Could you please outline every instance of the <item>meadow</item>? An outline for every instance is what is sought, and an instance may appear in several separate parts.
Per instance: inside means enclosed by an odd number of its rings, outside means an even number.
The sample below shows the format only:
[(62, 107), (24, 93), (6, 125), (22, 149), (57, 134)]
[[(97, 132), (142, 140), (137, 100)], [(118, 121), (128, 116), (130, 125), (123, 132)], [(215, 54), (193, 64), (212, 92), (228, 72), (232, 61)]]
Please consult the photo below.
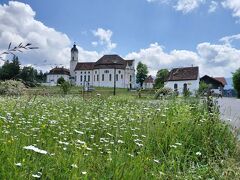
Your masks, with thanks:
[(240, 175), (239, 164), (239, 148), (235, 135), (228, 125), (221, 122), (216, 108), (213, 113), (209, 114), (208, 109), (203, 101), (193, 98), (189, 99), (177, 98), (165, 100), (141, 100), (132, 95), (127, 94), (114, 97), (96, 94), (84, 99), (79, 95), (56, 96), (33, 96), (11, 97), (0, 97), (0, 179), (33, 179), (37, 178), (46, 179), (238, 179)]

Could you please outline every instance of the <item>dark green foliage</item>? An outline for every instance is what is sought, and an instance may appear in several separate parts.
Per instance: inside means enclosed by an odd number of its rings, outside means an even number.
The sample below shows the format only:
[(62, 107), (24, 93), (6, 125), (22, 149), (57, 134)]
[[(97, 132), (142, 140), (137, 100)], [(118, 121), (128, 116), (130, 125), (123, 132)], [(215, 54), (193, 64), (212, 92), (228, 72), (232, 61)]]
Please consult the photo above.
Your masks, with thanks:
[(5, 62), (1, 68), (0, 69), (0, 80), (5, 80), (16, 79), (20, 71), (20, 63), (17, 56), (13, 56), (13, 58), (11, 62), (7, 61), (5, 61)]
[(69, 82), (65, 81), (64, 82), (60, 84), (60, 88), (63, 94), (65, 94), (65, 95), (69, 93), (67, 92), (69, 92), (71, 88), (71, 84)]
[(201, 81), (199, 85), (198, 94), (201, 95), (203, 95), (206, 91), (207, 93), (208, 88), (209, 88), (208, 84), (207, 84), (203, 81)]
[(237, 93), (237, 97), (240, 98), (240, 67), (239, 70), (238, 68), (234, 74), (233, 72), (233, 81), (234, 89), (235, 89)]
[(65, 79), (61, 76), (62, 77), (58, 78), (57, 83), (59, 85), (63, 84), (65, 81)]
[(161, 96), (173, 95), (173, 90), (171, 88), (165, 87), (167, 88), (163, 87), (159, 89), (158, 89), (155, 94), (155, 99), (157, 99)]
[(148, 71), (147, 65), (142, 63), (143, 62), (139, 62), (137, 66), (137, 67), (136, 82), (139, 83), (142, 88), (142, 86), (144, 81), (147, 77)]
[(164, 86), (164, 82), (167, 80), (169, 73), (168, 69), (160, 69), (157, 73), (154, 87), (157, 88), (162, 88)]

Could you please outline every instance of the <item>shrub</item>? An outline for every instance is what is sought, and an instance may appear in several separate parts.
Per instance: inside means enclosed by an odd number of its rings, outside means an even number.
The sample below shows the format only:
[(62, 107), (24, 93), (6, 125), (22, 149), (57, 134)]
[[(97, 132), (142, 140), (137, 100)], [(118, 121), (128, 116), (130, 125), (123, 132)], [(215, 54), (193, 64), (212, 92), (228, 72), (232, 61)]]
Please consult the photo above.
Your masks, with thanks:
[(61, 76), (62, 77), (58, 78), (57, 83), (59, 85), (63, 84), (65, 81), (65, 79)]
[(60, 83), (60, 88), (63, 94), (68, 94), (68, 92), (69, 92), (71, 88), (71, 84), (69, 82), (65, 81), (61, 84)]
[(15, 96), (19, 95), (23, 95), (25, 92), (25, 86), (22, 82), (18, 81), (10, 80), (6, 80), (8, 81), (4, 81), (0, 82), (0, 95)]
[(163, 87), (163, 88), (158, 89), (155, 94), (155, 99), (158, 99), (160, 96), (173, 95), (173, 90), (172, 89), (167, 87)]

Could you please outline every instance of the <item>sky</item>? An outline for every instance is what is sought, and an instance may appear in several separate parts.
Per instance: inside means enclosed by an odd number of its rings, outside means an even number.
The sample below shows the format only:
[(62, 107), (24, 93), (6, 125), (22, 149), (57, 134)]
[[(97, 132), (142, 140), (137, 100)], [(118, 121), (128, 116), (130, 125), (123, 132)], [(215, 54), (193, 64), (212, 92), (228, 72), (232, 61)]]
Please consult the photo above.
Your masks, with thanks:
[(149, 73), (154, 76), (158, 70), (164, 68), (172, 69), (176, 67), (195, 66), (199, 66), (200, 70), (200, 75), (205, 75), (231, 77), (233, 72), (240, 67), (240, 0), (118, 0), (70, 0), (66, 1), (62, 0), (32, 0), (10, 1), (0, 0), (0, 52), (7, 48), (10, 41), (14, 44), (25, 43), (31, 43), (40, 49), (28, 51), (18, 54), (22, 65), (31, 65), (39, 69), (46, 71), (55, 66), (62, 66), (69, 67), (70, 55), (70, 49), (75, 41), (79, 50), (79, 62), (97, 61), (104, 54), (117, 54), (126, 59), (135, 59), (135, 65), (140, 61), (148, 65)]

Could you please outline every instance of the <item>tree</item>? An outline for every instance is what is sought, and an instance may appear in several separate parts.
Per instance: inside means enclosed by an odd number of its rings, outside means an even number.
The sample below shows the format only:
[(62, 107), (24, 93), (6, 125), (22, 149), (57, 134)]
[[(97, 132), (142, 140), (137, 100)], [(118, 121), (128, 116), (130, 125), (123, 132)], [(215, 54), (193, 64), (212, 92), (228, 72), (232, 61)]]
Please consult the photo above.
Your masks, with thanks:
[(60, 88), (61, 92), (65, 95), (69, 93), (67, 92), (69, 92), (71, 88), (71, 84), (67, 81), (64, 81), (61, 85), (60, 83)]
[(140, 83), (141, 88), (142, 86), (144, 81), (147, 77), (148, 71), (147, 65), (142, 63), (143, 62), (139, 62), (137, 66), (137, 72), (136, 79), (137, 83)]
[(61, 76), (62, 77), (58, 78), (57, 83), (59, 85), (63, 84), (65, 81), (65, 79)]
[(233, 84), (234, 88), (237, 92), (237, 97), (240, 98), (240, 67), (239, 70), (238, 68), (234, 74), (233, 72), (233, 79), (232, 77), (233, 81)]
[(167, 80), (169, 73), (168, 69), (160, 69), (157, 73), (155, 83), (155, 88), (160, 88), (164, 87), (164, 82)]
[(16, 79), (20, 72), (20, 63), (17, 56), (14, 55), (12, 61), (10, 62), (7, 60), (0, 69), (0, 78), (1, 80), (5, 80)]

